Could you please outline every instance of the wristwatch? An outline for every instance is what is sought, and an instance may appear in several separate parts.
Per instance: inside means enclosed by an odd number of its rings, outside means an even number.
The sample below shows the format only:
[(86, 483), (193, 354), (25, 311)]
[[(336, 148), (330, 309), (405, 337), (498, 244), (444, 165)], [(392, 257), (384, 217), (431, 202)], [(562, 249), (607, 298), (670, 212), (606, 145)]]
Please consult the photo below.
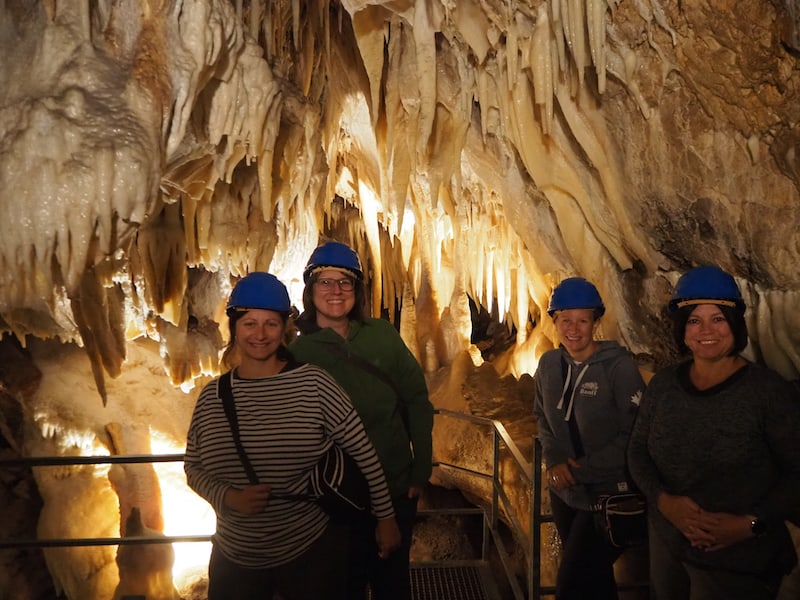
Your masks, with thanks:
[(765, 534), (767, 530), (767, 525), (765, 521), (757, 517), (752, 517), (750, 523), (751, 532), (757, 537)]

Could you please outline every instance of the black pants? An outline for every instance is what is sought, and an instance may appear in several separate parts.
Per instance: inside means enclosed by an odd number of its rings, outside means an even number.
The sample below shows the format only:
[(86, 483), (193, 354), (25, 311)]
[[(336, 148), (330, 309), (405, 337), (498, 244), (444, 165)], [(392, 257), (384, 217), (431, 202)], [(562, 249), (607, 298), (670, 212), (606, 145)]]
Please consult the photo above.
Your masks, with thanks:
[(365, 600), (367, 591), (367, 583), (371, 587), (373, 600), (411, 600), (411, 593), (409, 567), (413, 527), (416, 518), (417, 506), (417, 499), (410, 499), (406, 497), (397, 497), (392, 500), (402, 538), (402, 545), (386, 559), (381, 559), (378, 555), (378, 548), (375, 539), (376, 520), (372, 516), (357, 520), (351, 527), (349, 562), (349, 571), (347, 600)]
[(249, 569), (232, 562), (213, 546), (209, 566), (209, 579), (208, 600), (273, 600), (274, 596), (286, 600), (342, 600), (345, 596), (345, 574), (346, 558), (343, 547), (348, 535), (347, 528), (332, 523), (321, 537), (302, 555), (287, 564), (265, 569)]
[(609, 545), (596, 525), (594, 512), (573, 509), (551, 491), (550, 495), (552, 512), (555, 524), (562, 542), (562, 554), (556, 581), (556, 600), (617, 600), (618, 596), (613, 569), (613, 564), (622, 552)]

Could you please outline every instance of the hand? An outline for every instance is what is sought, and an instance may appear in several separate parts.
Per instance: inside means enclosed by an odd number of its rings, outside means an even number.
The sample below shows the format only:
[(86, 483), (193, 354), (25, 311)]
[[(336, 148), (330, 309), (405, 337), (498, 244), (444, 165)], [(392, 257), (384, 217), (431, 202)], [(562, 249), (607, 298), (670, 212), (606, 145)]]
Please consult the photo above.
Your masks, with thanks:
[(407, 496), (409, 499), (418, 498), (420, 497), (422, 493), (424, 488), (421, 486), (412, 485), (409, 488)]
[(710, 551), (718, 550), (753, 537), (751, 526), (751, 517), (740, 515), (735, 515), (728, 513), (705, 513), (714, 516), (717, 520), (717, 524), (710, 527), (707, 531), (708, 535), (713, 539), (713, 542), (705, 542), (695, 546)]
[(657, 505), (659, 510), (690, 542), (693, 547), (702, 548), (709, 548), (714, 547), (719, 543), (713, 531), (718, 531), (720, 520), (718, 513), (711, 513), (704, 510), (688, 496), (678, 496), (665, 493), (661, 493), (658, 498)]
[(375, 532), (375, 537), (379, 550), (379, 557), (383, 559), (388, 558), (391, 553), (401, 545), (402, 537), (396, 520), (394, 516), (384, 519), (378, 520)]
[(239, 512), (246, 514), (256, 514), (263, 511), (268, 503), (270, 492), (270, 486), (267, 484), (258, 484), (239, 489), (231, 487), (226, 491), (224, 498), (224, 504), (228, 507)]
[(570, 458), (567, 463), (560, 463), (549, 468), (546, 473), (548, 482), (551, 487), (557, 490), (563, 490), (576, 484), (571, 468), (580, 468), (577, 462)]

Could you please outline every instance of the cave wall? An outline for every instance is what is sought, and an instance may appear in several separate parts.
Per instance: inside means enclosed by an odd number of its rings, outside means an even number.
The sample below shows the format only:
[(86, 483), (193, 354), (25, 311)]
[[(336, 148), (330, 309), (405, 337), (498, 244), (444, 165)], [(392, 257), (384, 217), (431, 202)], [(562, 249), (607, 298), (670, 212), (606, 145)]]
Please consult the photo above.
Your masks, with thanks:
[(714, 261), (736, 275), (750, 304), (753, 355), (794, 378), (800, 363), (795, 322), (797, 287), (797, 21), (793, 2), (547, 2), (322, 2), (104, 2), (5, 4), (0, 37), (5, 56), (0, 74), (0, 219), (14, 226), (0, 243), (0, 326), (24, 341), (27, 335), (80, 343), (89, 354), (101, 397), (105, 378), (119, 375), (127, 341), (145, 335), (163, 344), (166, 370), (176, 385), (215, 371), (220, 346), (219, 309), (233, 279), (250, 270), (274, 270), (299, 297), (300, 269), (320, 237), (333, 233), (358, 247), (373, 286), (374, 311), (408, 307), (415, 323), (403, 333), (429, 370), (448, 364), (468, 343), (467, 296), (518, 330), (518, 356), (506, 365), (514, 376), (534, 369), (536, 357), (555, 340), (552, 326), (541, 318), (551, 286), (566, 275), (583, 275), (595, 281), (610, 308), (603, 332), (662, 364), (675, 358), (664, 338), (663, 305), (678, 274), (692, 265)]

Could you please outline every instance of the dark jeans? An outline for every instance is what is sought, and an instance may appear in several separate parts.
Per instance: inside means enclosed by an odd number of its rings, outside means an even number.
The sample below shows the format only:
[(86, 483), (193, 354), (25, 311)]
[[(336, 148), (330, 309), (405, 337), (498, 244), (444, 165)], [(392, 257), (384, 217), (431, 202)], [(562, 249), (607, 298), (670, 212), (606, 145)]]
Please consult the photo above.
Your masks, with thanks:
[(236, 564), (223, 555), (217, 548), (213, 546), (209, 566), (209, 579), (208, 600), (272, 600), (275, 594), (283, 600), (342, 600), (345, 596), (345, 580), (346, 554), (342, 551), (348, 535), (347, 528), (332, 523), (320, 539), (315, 542), (307, 551), (295, 560), (277, 567), (262, 569), (249, 569)]
[(596, 524), (594, 512), (577, 510), (568, 505), (551, 490), (550, 495), (552, 512), (555, 524), (562, 542), (562, 554), (556, 581), (556, 600), (617, 600), (618, 596), (614, 576), (613, 565), (621, 552), (610, 545), (605, 539)]
[(378, 555), (378, 548), (375, 539), (376, 520), (371, 516), (356, 520), (350, 529), (348, 600), (364, 600), (367, 596), (367, 583), (371, 587), (373, 600), (411, 600), (411, 591), (409, 569), (409, 560), (413, 528), (417, 510), (417, 499), (410, 499), (406, 497), (397, 497), (392, 500), (402, 538), (402, 545), (386, 559), (381, 559)]

